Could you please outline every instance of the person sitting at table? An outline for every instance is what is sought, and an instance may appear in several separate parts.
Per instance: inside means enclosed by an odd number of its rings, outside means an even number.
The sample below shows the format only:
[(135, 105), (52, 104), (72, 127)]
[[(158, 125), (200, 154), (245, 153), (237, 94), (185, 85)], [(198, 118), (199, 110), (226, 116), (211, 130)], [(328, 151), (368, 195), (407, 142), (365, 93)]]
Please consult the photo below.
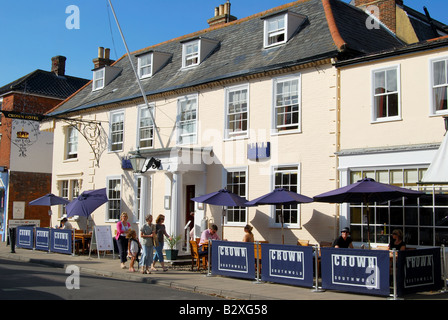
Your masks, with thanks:
[(406, 249), (406, 245), (404, 241), (403, 240), (403, 234), (402, 230), (398, 229), (394, 229), (392, 233), (392, 239), (388, 246), (390, 251), (391, 250), (395, 249), (398, 251), (402, 251)]
[(243, 242), (254, 242), (254, 236), (252, 232), (253, 227), (248, 224), (244, 227), (244, 230), (245, 234), (243, 238)]
[(349, 235), (349, 228), (346, 227), (341, 230), (341, 236), (340, 236), (334, 241), (333, 246), (335, 248), (353, 248), (352, 239)]
[(217, 235), (218, 228), (215, 224), (211, 224), (210, 227), (202, 232), (199, 244), (199, 254), (200, 256), (208, 254), (208, 247), (202, 245), (207, 244), (208, 244), (208, 240), (220, 240), (220, 238), (218, 234)]
[(59, 229), (65, 229), (69, 230), (72, 229), (72, 225), (71, 224), (65, 216), (61, 221), (61, 225), (60, 225)]

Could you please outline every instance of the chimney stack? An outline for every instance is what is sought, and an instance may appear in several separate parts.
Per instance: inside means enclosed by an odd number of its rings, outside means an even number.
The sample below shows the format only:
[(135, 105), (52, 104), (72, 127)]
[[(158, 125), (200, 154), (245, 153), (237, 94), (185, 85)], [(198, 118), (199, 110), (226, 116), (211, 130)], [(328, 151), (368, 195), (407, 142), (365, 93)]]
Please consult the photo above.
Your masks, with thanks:
[(208, 23), (210, 27), (213, 26), (228, 23), (237, 20), (237, 18), (231, 15), (230, 12), (230, 8), (231, 4), (230, 4), (229, 0), (224, 4), (222, 4), (215, 8), (214, 13), (214, 17), (210, 19), (207, 20)]
[(354, 0), (355, 6), (365, 10), (368, 6), (373, 5), (378, 7), (379, 11), (379, 20), (385, 25), (393, 32), (396, 34), (397, 30), (397, 20), (396, 16), (397, 6), (403, 6), (403, 0)]
[(51, 66), (51, 72), (54, 73), (58, 76), (64, 76), (65, 74), (65, 67), (66, 57), (62, 56), (56, 56), (51, 58), (52, 63)]
[(98, 50), (98, 57), (92, 60), (94, 64), (94, 69), (103, 68), (101, 67), (108, 66), (109, 66), (115, 61), (110, 59), (110, 50), (109, 48), (99, 47)]

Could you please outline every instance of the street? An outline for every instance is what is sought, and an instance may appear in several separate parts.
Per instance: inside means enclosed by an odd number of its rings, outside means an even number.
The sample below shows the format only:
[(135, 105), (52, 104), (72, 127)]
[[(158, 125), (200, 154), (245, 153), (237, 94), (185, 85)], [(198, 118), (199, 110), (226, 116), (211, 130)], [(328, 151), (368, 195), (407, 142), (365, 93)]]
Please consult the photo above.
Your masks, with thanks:
[(56, 268), (31, 263), (11, 261), (0, 259), (0, 300), (217, 300), (218, 298), (185, 291), (181, 291), (157, 285), (105, 278), (90, 275), (80, 274), (77, 283), (76, 275), (73, 271)]

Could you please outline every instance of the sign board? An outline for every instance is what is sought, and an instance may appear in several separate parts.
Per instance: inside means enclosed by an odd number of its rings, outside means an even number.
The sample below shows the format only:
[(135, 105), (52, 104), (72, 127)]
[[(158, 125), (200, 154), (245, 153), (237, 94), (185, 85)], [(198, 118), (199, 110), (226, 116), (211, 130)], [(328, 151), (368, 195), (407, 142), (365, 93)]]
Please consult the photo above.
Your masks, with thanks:
[(98, 259), (99, 257), (99, 252), (102, 251), (113, 251), (113, 255), (114, 253), (114, 247), (111, 229), (111, 226), (95, 226), (93, 231), (93, 235), (90, 247), (89, 255), (89, 257), (93, 246), (96, 246), (96, 248), (98, 255)]
[(397, 252), (397, 293), (400, 296), (410, 293), (425, 291), (436, 291), (442, 289), (443, 285), (441, 274), (441, 261), (440, 248), (433, 248), (429, 249), (422, 249), (401, 251)]
[(19, 247), (27, 249), (33, 249), (34, 247), (34, 227), (26, 226), (18, 226), (16, 230), (16, 246)]
[(25, 202), (23, 201), (14, 201), (13, 204), (13, 219), (24, 219), (25, 215)]
[(322, 288), (368, 294), (373, 295), (389, 296), (390, 292), (389, 283), (389, 251), (353, 249), (331, 248), (322, 248), (321, 262), (322, 276)]
[(241, 278), (254, 279), (255, 277), (255, 266), (254, 243), (253, 243), (222, 241), (213, 241), (211, 249), (212, 263), (212, 274)]
[(281, 283), (300, 286), (309, 287), (313, 287), (313, 248), (311, 247), (285, 245), (261, 244), (262, 251), (261, 255), (262, 259), (261, 280), (271, 282)]
[(36, 250), (40, 250), (49, 251), (50, 247), (50, 237), (51, 229), (47, 228), (36, 228), (35, 243), (35, 248)]
[(55, 252), (68, 254), (72, 254), (73, 235), (73, 231), (72, 230), (60, 229), (53, 229), (50, 235), (50, 251)]

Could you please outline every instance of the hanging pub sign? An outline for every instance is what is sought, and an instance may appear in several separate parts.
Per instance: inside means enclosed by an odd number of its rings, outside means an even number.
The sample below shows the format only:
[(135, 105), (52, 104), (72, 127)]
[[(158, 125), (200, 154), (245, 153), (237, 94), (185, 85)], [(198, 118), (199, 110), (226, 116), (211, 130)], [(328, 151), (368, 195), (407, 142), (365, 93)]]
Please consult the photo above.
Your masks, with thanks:
[(72, 247), (73, 237), (72, 230), (56, 229), (52, 231), (50, 237), (50, 251), (53, 252), (63, 253), (68, 254), (72, 254)]
[(21, 248), (28, 249), (33, 249), (34, 245), (34, 227), (28, 226), (18, 226), (16, 230), (16, 246)]
[(40, 121), (39, 122), (45, 119), (46, 117), (45, 115), (39, 114), (30, 114), (13, 111), (0, 110), (1, 113), (3, 113), (4, 117), (7, 118), (22, 120), (36, 121)]
[(52, 229), (46, 228), (36, 228), (35, 244), (35, 248), (36, 250), (40, 250), (49, 251), (50, 243), (50, 230)]
[(390, 292), (389, 283), (389, 251), (353, 249), (331, 248), (322, 248), (321, 260), (322, 276), (322, 289), (336, 290), (360, 293), (372, 295), (389, 296)]
[(262, 259), (261, 280), (271, 282), (281, 283), (300, 286), (309, 287), (313, 287), (313, 248), (311, 247), (285, 245), (261, 244), (262, 251), (261, 255)]
[(232, 277), (252, 279), (255, 279), (254, 247), (254, 243), (253, 243), (222, 241), (213, 241), (211, 249), (212, 259), (212, 274)]
[(397, 293), (400, 296), (410, 293), (425, 291), (436, 291), (442, 289), (443, 285), (441, 274), (441, 263), (440, 248), (431, 248), (427, 249), (422, 249), (401, 251), (397, 252)]

